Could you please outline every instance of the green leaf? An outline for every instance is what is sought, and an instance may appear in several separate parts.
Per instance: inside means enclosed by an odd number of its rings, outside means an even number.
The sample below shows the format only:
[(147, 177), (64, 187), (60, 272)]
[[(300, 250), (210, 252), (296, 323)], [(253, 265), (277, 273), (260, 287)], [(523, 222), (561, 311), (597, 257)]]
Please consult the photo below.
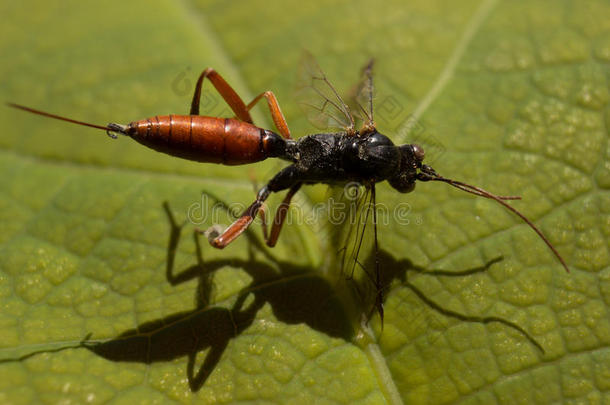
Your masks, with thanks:
[[(510, 202), (543, 229), (572, 270), (568, 275), (541, 240), (526, 225), (494, 203), (439, 184), (421, 183), (412, 194), (400, 194), (381, 184), (376, 199), (388, 210), (379, 223), (383, 275), (396, 277), (386, 299), (384, 329), (375, 315), (369, 326), (359, 326), (360, 307), (347, 296), (344, 281), (337, 282), (337, 254), (331, 231), (317, 223), (287, 224), (276, 248), (263, 248), (258, 228), (220, 252), (202, 243), (200, 266), (191, 222), (173, 229), (162, 204), (166, 202), (178, 225), (190, 217), (202, 228), (231, 221), (209, 193), (228, 203), (250, 204), (254, 196), (252, 177), (263, 184), (282, 166), (273, 160), (243, 168), (196, 164), (159, 154), (126, 139), (110, 140), (104, 133), (0, 107), (4, 130), (0, 140), (0, 401), (7, 403), (195, 402), (356, 403), (498, 403), (607, 402), (610, 397), (610, 192), (609, 102), (610, 6), (605, 1), (466, 1), (450, 3), (419, 0), (408, 2), (285, 2), (280, 6), (261, 1), (238, 4), (220, 1), (172, 2), (7, 2), (1, 5), (2, 99), (102, 125), (109, 121), (123, 123), (155, 115), (187, 113), (196, 75), (208, 65), (217, 69), (247, 102), (264, 89), (275, 91), (295, 138), (315, 132), (298, 107), (292, 90), (302, 49), (310, 49), (337, 88), (346, 91), (358, 78), (358, 69), (372, 55), (375, 59), (377, 129), (398, 142), (419, 142), (427, 151), (426, 159), (439, 173), (504, 195), (521, 194), (523, 201)], [(295, 198), (301, 212), (308, 213), (325, 197), (325, 187), (315, 186)], [(203, 108), (208, 115), (231, 115), (208, 85)], [(544, 347), (544, 355), (515, 329), (498, 322), (474, 322), (481, 317), (500, 317), (524, 329)], [(437, 269), (455, 273), (486, 264), (501, 255), (503, 259), (482, 273), (454, 276), (425, 273)], [(254, 120), (262, 127), (273, 128), (267, 110), (258, 108)], [(172, 278), (167, 276), (170, 237), (177, 242)]]

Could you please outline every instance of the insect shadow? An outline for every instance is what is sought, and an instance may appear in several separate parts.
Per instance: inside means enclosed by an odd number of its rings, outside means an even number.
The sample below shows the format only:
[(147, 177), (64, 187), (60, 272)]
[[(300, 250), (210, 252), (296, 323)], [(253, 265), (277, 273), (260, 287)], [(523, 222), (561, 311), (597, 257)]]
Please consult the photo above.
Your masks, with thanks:
[[(407, 288), (435, 314), (464, 322), (468, 322), (485, 324), (496, 323), (503, 325), (516, 331), (524, 337), (543, 354), (545, 354), (544, 348), (537, 340), (519, 325), (507, 319), (496, 316), (484, 316), (463, 314), (444, 307), (429, 297), (425, 293), (409, 280), (409, 272), (417, 273), (423, 276), (442, 277), (465, 277), (488, 271), (492, 265), (502, 261), (503, 257), (499, 256), (486, 262), (484, 265), (464, 270), (444, 270), (430, 269), (416, 265), (408, 259), (396, 259), (394, 255), (380, 248), (378, 258), (382, 269), (380, 286), (389, 293), (394, 287), (402, 286)], [(363, 301), (373, 302), (377, 293), (371, 283), (358, 283), (355, 291)], [(375, 257), (370, 255), (362, 265), (371, 267)], [(431, 323), (441, 323), (432, 321)]]
[[(194, 393), (203, 386), (220, 360), (230, 341), (241, 334), (252, 325), (259, 310), (268, 302), (277, 320), (288, 324), (305, 324), (317, 331), (348, 341), (353, 341), (356, 322), (345, 310), (345, 305), (336, 294), (336, 288), (327, 279), (312, 273), (310, 267), (297, 265), (274, 258), (256, 237), (246, 230), (250, 249), (262, 252), (266, 257), (265, 261), (234, 259), (203, 260), (198, 233), (194, 233), (197, 263), (177, 273), (174, 268), (175, 257), (184, 224), (177, 224), (167, 202), (164, 206), (171, 227), (167, 252), (166, 279), (172, 286), (194, 279), (198, 279), (195, 309), (144, 323), (124, 332), (111, 340), (101, 343), (83, 343), (84, 347), (104, 358), (115, 361), (141, 362), (147, 364), (163, 361), (168, 361), (184, 356), (188, 357), (186, 372), (190, 388)], [(497, 258), (480, 267), (458, 272), (426, 269), (414, 265), (409, 259), (397, 260), (388, 252), (380, 250), (380, 259), (384, 270), (382, 284), (387, 290), (395, 282), (410, 289), (429, 307), (440, 314), (464, 321), (481, 323), (498, 322), (517, 330), (527, 337), (532, 343), (542, 350), (539, 344), (517, 325), (503, 318), (467, 316), (444, 308), (430, 299), (408, 280), (408, 272), (413, 271), (435, 276), (466, 276), (487, 270), (493, 264), (502, 259)], [(227, 267), (240, 268), (247, 272), (252, 278), (250, 285), (240, 291), (232, 308), (211, 305), (209, 299), (212, 289), (211, 276), (216, 271)], [(358, 283), (354, 280), (354, 289), (360, 296), (362, 305), (377, 292), (366, 282)], [(203, 364), (195, 371), (197, 353), (207, 350)], [(372, 253), (364, 265), (375, 259)]]
[[(312, 273), (310, 266), (300, 266), (274, 258), (250, 230), (245, 231), (249, 249), (260, 252), (265, 256), (265, 261), (234, 259), (203, 260), (198, 233), (194, 233), (197, 263), (177, 273), (173, 267), (184, 224), (177, 224), (167, 202), (163, 205), (171, 225), (167, 250), (166, 279), (172, 286), (198, 278), (194, 309), (144, 323), (126, 331), (108, 341), (93, 342), (89, 333), (80, 343), (53, 349), (37, 350), (16, 358), (0, 359), (0, 364), (27, 360), (35, 355), (84, 348), (108, 360), (120, 362), (140, 362), (146, 364), (188, 357), (186, 371), (190, 388), (194, 393), (203, 386), (220, 360), (229, 343), (252, 325), (259, 310), (268, 302), (277, 320), (287, 324), (304, 324), (329, 336), (353, 342), (359, 320), (346, 311), (346, 305), (337, 294), (337, 288), (325, 278)], [(480, 267), (462, 271), (432, 270), (417, 266), (407, 259), (397, 259), (390, 253), (381, 249), (378, 257), (383, 268), (381, 284), (386, 291), (397, 285), (407, 287), (426, 305), (438, 314), (468, 322), (484, 323), (497, 322), (516, 330), (543, 352), (542, 347), (521, 327), (503, 318), (470, 316), (451, 311), (436, 303), (409, 281), (408, 275), (410, 271), (437, 277), (459, 277), (471, 275), (488, 270), (490, 266), (500, 261), (501, 256)], [(209, 300), (212, 289), (212, 276), (214, 272), (227, 267), (241, 268), (253, 278), (251, 284), (239, 292), (232, 307), (212, 306)], [(368, 281), (348, 280), (352, 287), (363, 312), (378, 293)], [(207, 351), (203, 364), (196, 370), (197, 353)], [(372, 252), (362, 265), (369, 267), (376, 257)]]
[[(184, 224), (177, 224), (166, 202), (164, 208), (168, 216), (171, 228), (167, 252), (166, 279), (172, 286), (198, 278), (195, 309), (175, 314), (139, 325), (106, 342), (96, 343), (83, 341), (82, 346), (102, 357), (115, 361), (141, 362), (147, 364), (163, 361), (169, 361), (187, 355), (187, 376), (190, 388), (194, 393), (202, 387), (220, 360), (230, 341), (238, 336), (253, 324), (257, 313), (267, 302), (272, 310), (278, 320), (287, 324), (306, 324), (311, 328), (331, 336), (351, 341), (354, 334), (353, 324), (345, 312), (332, 284), (323, 277), (313, 274), (309, 266), (300, 266), (273, 258), (256, 237), (246, 232), (250, 248), (264, 253), (269, 260), (265, 261), (234, 259), (203, 260), (198, 233), (194, 233), (197, 263), (179, 272), (175, 272), (174, 261)], [(252, 284), (241, 290), (231, 308), (211, 305), (209, 299), (212, 287), (211, 278), (214, 272), (227, 267), (242, 269), (252, 277)], [(195, 370), (197, 354), (207, 350), (205, 359), (199, 369)]]

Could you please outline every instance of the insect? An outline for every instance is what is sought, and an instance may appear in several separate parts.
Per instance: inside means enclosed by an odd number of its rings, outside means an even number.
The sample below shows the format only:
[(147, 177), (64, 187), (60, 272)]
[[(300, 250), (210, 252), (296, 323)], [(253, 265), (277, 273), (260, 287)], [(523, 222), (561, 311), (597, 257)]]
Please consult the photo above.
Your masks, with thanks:
[[(395, 145), (388, 137), (377, 131), (373, 117), (373, 60), (364, 67), (361, 92), (366, 98), (365, 106), (358, 102), (358, 107), (363, 115), (363, 126), (356, 130), (354, 114), (314, 61), (309, 63), (311, 81), (322, 86), (311, 86), (322, 102), (316, 109), (322, 116), (339, 123), (344, 129), (337, 132), (308, 135), (294, 140), (273, 91), (265, 91), (246, 104), (228, 83), (212, 67), (203, 71), (197, 80), (189, 115), (163, 115), (132, 122), (126, 125), (111, 123), (105, 126), (91, 124), (8, 102), (8, 106), (43, 116), (104, 130), (114, 139), (118, 134), (127, 136), (152, 149), (174, 156), (199, 162), (235, 165), (255, 163), (272, 157), (288, 161), (289, 165), (281, 170), (258, 191), (255, 201), (223, 232), (211, 232), (208, 236), (211, 246), (221, 249), (227, 246), (249, 227), (257, 215), (264, 215), (263, 205), (271, 193), (288, 190), (275, 214), (270, 233), (263, 219), (263, 233), (266, 244), (270, 247), (275, 246), (292, 199), (303, 185), (322, 183), (343, 185), (354, 182), (364, 185), (370, 193), (370, 206), (375, 207), (376, 200), (375, 185), (386, 180), (397, 192), (406, 193), (413, 191), (417, 182), (443, 182), (469, 193), (494, 200), (518, 216), (533, 229), (549, 248), (568, 272), (567, 264), (552, 244), (532, 222), (504, 200), (521, 199), (516, 196), (499, 196), (478, 187), (441, 176), (431, 167), (423, 163), (425, 156), (423, 148), (416, 144)], [(199, 116), (199, 107), (202, 85), (206, 78), (210, 81), (235, 114), (235, 118)], [(378, 259), (377, 212), (371, 209), (374, 235), (375, 272), (369, 275), (376, 289), (375, 306), (383, 322), (383, 289)], [(264, 98), (279, 133), (255, 126), (249, 111)]]

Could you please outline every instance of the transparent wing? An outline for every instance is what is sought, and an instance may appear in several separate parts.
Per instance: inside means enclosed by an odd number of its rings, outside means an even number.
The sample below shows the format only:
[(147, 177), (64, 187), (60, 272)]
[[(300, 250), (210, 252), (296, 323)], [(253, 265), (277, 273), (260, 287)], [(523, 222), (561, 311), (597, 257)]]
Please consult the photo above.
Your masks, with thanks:
[(364, 128), (374, 128), (373, 106), (373, 102), (375, 90), (373, 83), (373, 71), (374, 59), (371, 58), (363, 67), (361, 70), (361, 76), (359, 81), (352, 91), (351, 98), (353, 100), (355, 115), (357, 115), (361, 121)]
[(339, 252), (341, 263), (341, 272), (347, 279), (352, 279), (357, 269), (363, 266), (359, 260), (361, 249), (370, 247), (369, 243), (364, 244), (368, 220), (370, 212), (370, 192), (363, 187), (349, 187), (349, 185), (343, 189), (343, 201), (347, 209), (346, 222), (340, 244), (341, 247)]
[(305, 51), (302, 56), (298, 75), (296, 91), (296, 97), (299, 105), (310, 122), (319, 129), (334, 128), (340, 128), (350, 132), (354, 132), (354, 119), (350, 108), (343, 100), (335, 88), (331, 84), (311, 53)]
[(372, 187), (365, 187), (356, 183), (349, 183), (342, 189), (335, 189), (332, 211), (328, 217), (332, 223), (332, 245), (339, 248), (336, 251), (336, 263), (338, 271), (339, 281), (345, 281), (362, 306), (363, 313), (369, 320), (374, 312), (378, 312), (383, 321), (383, 292), (386, 287), (383, 280), (380, 276), (377, 257), (378, 251), (375, 241), (376, 233), (376, 215), (374, 211), (374, 192)]

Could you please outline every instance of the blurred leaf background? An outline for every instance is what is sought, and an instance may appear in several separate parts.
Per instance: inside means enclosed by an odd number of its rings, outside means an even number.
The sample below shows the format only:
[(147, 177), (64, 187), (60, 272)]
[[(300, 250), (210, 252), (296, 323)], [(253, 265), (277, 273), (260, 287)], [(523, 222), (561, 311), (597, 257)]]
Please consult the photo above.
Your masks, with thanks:
[[(610, 5), (604, 1), (418, 1), (232, 2), (211, 1), (5, 2), (0, 7), (4, 22), (0, 27), (1, 99), (95, 123), (126, 122), (155, 115), (187, 113), (196, 76), (207, 66), (215, 67), (247, 101), (265, 89), (275, 91), (295, 138), (314, 132), (294, 100), (294, 81), (303, 48), (312, 52), (336, 87), (346, 92), (357, 80), (359, 69), (368, 58), (375, 57), (377, 128), (397, 142), (420, 142), (427, 150), (427, 159), (440, 173), (504, 194), (520, 194), (524, 200), (513, 204), (541, 226), (571, 267), (568, 275), (530, 229), (495, 205), (437, 184), (420, 184), (412, 195), (400, 195), (382, 185), (377, 199), (388, 207), (389, 219), (379, 227), (386, 267), (406, 271), (409, 263), (423, 268), (456, 271), (479, 266), (501, 255), (505, 258), (484, 273), (459, 278), (408, 273), (409, 281), (444, 308), (469, 315), (505, 317), (531, 333), (546, 349), (543, 355), (516, 331), (496, 323), (463, 322), (435, 311), (397, 280), (388, 295), (384, 331), (375, 316), (369, 328), (359, 329), (331, 280), (336, 267), (329, 231), (314, 224), (287, 225), (276, 249), (257, 248), (258, 228), (221, 252), (203, 245), (204, 272), (172, 286), (165, 277), (171, 227), (162, 205), (166, 201), (180, 223), (194, 205), (205, 216), (204, 190), (230, 203), (249, 204), (254, 196), (252, 177), (261, 185), (282, 166), (276, 162), (233, 168), (187, 162), (150, 151), (127, 139), (110, 140), (104, 133), (0, 107), (0, 183), (0, 401), (4, 403), (217, 403), (257, 401), (305, 403), (533, 403), (610, 402), (610, 275), (608, 243), (610, 232), (610, 149), (608, 145), (610, 34)], [(151, 362), (115, 362), (84, 348), (54, 350), (77, 345), (86, 336), (102, 342), (152, 322), (177, 341), (174, 345), (164, 341), (170, 357)], [(175, 260), (175, 269), (198, 268), (191, 223), (184, 226)], [(201, 387), (191, 392), (187, 369), (199, 369), (214, 352), (219, 356)], [(244, 309), (261, 297), (271, 297), (248, 322), (239, 324), (231, 310), (244, 298)], [(306, 212), (327, 195), (324, 187), (314, 187), (301, 194), (296, 204)], [(267, 295), (256, 268), (276, 274), (296, 272)], [(210, 92), (201, 105), (206, 114), (223, 116), (229, 110)], [(273, 128), (267, 112), (260, 107), (254, 117), (259, 126)], [(191, 361), (182, 345), (188, 341), (204, 344)], [(291, 313), (295, 303), (321, 303), (325, 305)], [(353, 333), (332, 333), (328, 323), (353, 327)], [(408, 223), (396, 221), (395, 207), (407, 207)], [(207, 216), (201, 227), (229, 220), (221, 213), (219, 218)], [(229, 333), (209, 338), (229, 318)], [(143, 348), (158, 336), (142, 332)], [(183, 313), (188, 321), (174, 322)]]

